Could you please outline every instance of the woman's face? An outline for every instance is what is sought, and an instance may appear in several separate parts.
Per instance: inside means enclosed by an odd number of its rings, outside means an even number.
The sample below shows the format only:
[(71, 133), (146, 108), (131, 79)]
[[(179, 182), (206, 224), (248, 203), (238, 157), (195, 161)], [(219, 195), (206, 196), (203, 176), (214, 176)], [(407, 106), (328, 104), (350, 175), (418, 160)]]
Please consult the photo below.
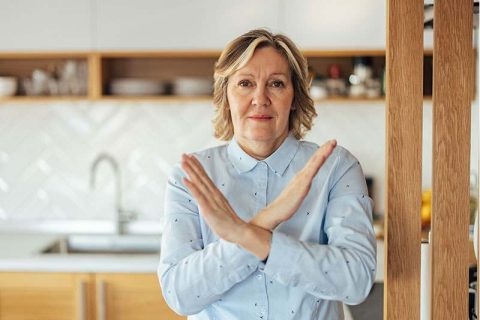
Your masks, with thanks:
[(256, 50), (248, 63), (228, 78), (227, 94), (234, 130), (234, 136), (241, 145), (253, 146), (257, 143), (270, 143), (277, 148), (288, 134), (289, 115), (293, 99), (294, 92), (288, 61), (272, 47), (265, 47)]

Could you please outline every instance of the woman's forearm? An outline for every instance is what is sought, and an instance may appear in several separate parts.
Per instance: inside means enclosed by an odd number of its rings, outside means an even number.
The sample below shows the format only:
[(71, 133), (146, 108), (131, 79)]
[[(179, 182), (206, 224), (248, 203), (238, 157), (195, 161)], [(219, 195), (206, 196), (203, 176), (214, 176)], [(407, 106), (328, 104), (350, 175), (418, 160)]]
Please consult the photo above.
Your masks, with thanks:
[(255, 216), (249, 223), (255, 226), (262, 228), (266, 230), (272, 231), (283, 221), (277, 217), (269, 212), (271, 211), (271, 207), (270, 206), (265, 208), (258, 212)]
[(226, 292), (238, 283), (249, 277), (255, 271), (258, 264), (258, 259), (237, 245), (221, 240), (210, 243), (201, 250), (193, 249), (189, 244), (179, 245), (177, 235), (167, 231), (164, 237), (158, 274), (165, 300), (170, 307), (178, 313), (188, 315), (197, 313), (216, 301)]
[(270, 251), (272, 235), (271, 231), (263, 228), (251, 223), (243, 224), (235, 234), (232, 240), (241, 247), (254, 255), (260, 260), (265, 260), (268, 256)]

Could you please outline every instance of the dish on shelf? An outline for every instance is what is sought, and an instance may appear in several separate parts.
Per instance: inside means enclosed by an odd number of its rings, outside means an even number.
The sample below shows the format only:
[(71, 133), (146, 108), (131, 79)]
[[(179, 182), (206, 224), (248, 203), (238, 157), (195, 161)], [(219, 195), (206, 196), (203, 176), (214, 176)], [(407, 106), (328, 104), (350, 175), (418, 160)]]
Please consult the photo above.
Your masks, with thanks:
[(153, 95), (159, 95), (164, 94), (166, 90), (166, 86), (164, 82), (157, 80), (150, 79), (132, 78), (116, 78), (111, 80), (110, 85), (110, 92), (112, 95), (133, 96), (139, 96), (144, 95), (148, 96)]
[(7, 97), (15, 95), (15, 94), (17, 90), (17, 79), (14, 77), (0, 77), (0, 97)]
[(173, 95), (185, 96), (206, 95), (211, 95), (213, 90), (213, 86), (212, 79), (203, 77), (179, 77), (174, 79), (173, 83), (173, 92), (172, 90)]

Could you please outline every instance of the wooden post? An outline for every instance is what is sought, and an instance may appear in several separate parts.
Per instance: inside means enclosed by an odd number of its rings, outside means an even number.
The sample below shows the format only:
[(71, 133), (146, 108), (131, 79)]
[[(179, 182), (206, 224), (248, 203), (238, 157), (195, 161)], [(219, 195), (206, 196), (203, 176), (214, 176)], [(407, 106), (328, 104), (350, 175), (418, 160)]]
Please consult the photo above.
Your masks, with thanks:
[(421, 170), (422, 136), (423, 78), (423, 0), (389, 0), (387, 8), (386, 86), (386, 201), (385, 266), (384, 319), (393, 320), (420, 319), (420, 260), (421, 238), (420, 208), (421, 202)]
[(473, 66), (472, 61), (472, 32), (473, 0), (435, 0), (434, 9), (434, 44), (433, 67), (433, 179), (431, 259), (432, 269), (432, 319), (438, 320), (467, 319), (468, 291), (468, 248), (470, 145), (471, 82)]

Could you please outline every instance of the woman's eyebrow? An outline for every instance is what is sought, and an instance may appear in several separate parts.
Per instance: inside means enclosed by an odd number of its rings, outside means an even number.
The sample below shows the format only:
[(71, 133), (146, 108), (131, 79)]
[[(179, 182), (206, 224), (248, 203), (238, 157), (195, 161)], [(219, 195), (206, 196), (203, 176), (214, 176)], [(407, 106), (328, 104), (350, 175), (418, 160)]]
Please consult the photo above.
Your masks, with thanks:
[(279, 75), (287, 77), (289, 76), (285, 73), (281, 72), (275, 72), (277, 73), (272, 73), (271, 76), (278, 76)]
[(237, 74), (236, 76), (240, 76), (241, 77), (245, 76), (254, 77), (253, 74), (247, 73), (239, 73), (241, 74)]

